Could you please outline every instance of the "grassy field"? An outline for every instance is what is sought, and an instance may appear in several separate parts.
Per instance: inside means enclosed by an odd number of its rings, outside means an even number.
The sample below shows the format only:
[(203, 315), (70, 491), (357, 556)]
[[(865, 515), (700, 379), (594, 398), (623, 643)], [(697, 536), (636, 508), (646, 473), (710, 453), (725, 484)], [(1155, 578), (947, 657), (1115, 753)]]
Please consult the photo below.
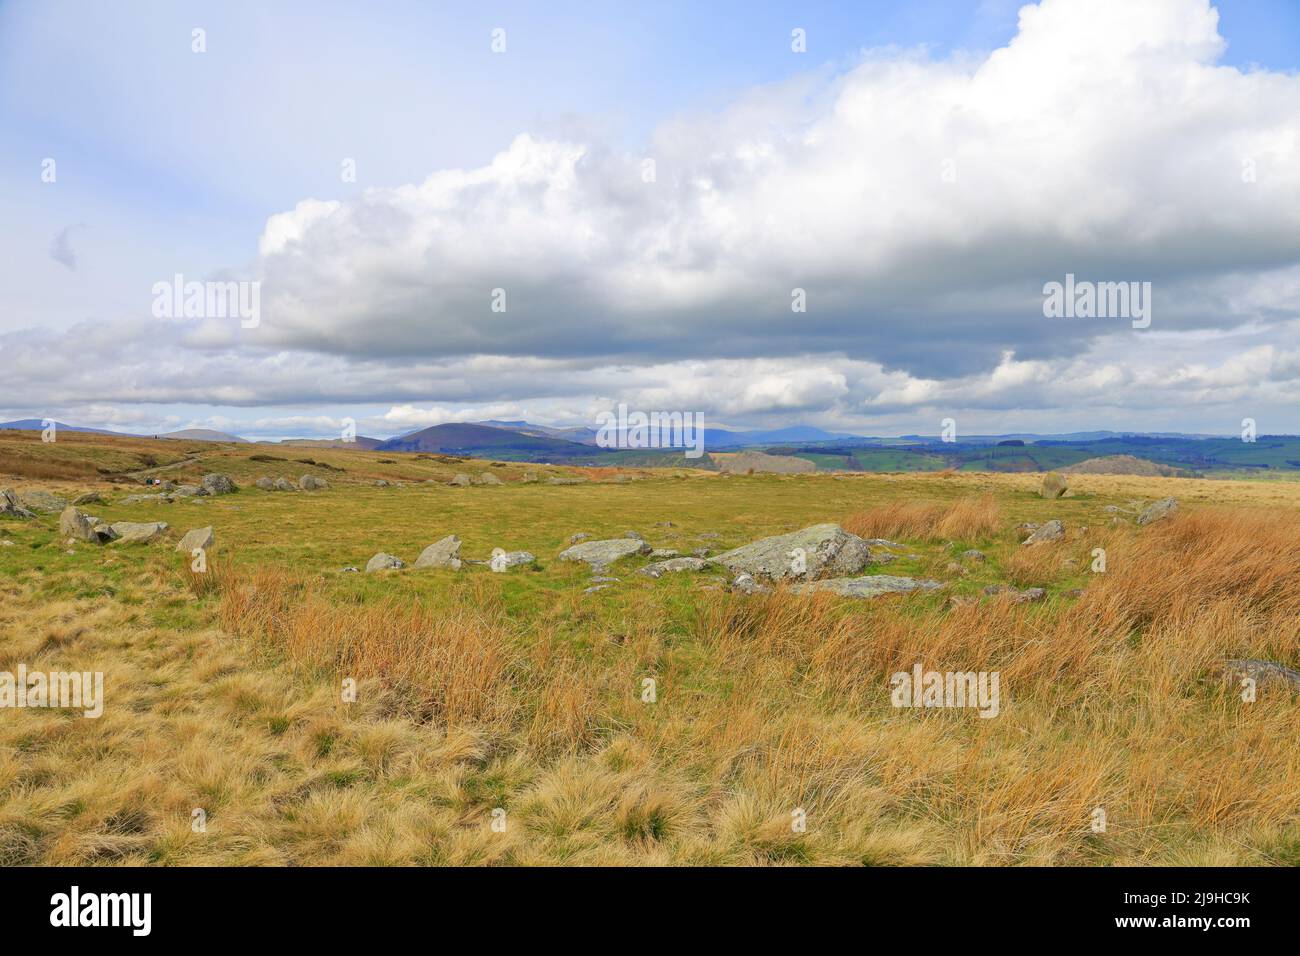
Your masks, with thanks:
[[(1300, 864), (1300, 703), (1270, 684), (1249, 704), (1217, 672), (1227, 656), (1300, 664), (1300, 486), (1293, 483), (1072, 475), (1070, 498), (1041, 500), (1036, 475), (971, 473), (738, 476), (683, 470), (571, 469), (329, 449), (157, 442), (62, 434), (53, 446), (9, 432), (0, 444), (0, 487), (103, 493), (108, 503), (84, 509), (108, 520), (167, 520), (168, 541), (138, 546), (67, 544), (53, 515), (0, 522), (0, 669), (103, 671), (107, 704), (98, 720), (57, 709), (0, 709), (0, 864), (1273, 864)], [(721, 550), (823, 521), (902, 544), (896, 562), (869, 570), (942, 581), (938, 592), (865, 601), (821, 595), (732, 593), (721, 570), (650, 578), (634, 573), (647, 557), (613, 565), (611, 587), (590, 593), (591, 571), (555, 558), (578, 531), (599, 539), (637, 530), (656, 548)], [(926, 670), (999, 671), (1001, 712), (891, 706), (890, 676), (919, 662)], [(425, 545), (454, 532), (466, 558), (487, 559), (493, 548), (532, 551), (537, 562), (499, 574), (484, 567), (349, 574), (381, 549), (412, 563)], [(178, 482), (221, 471), (241, 485), (233, 495), (124, 505), (125, 495), (147, 491), (133, 475), (149, 470)], [(204, 574), (173, 548), (184, 530), (212, 525), (217, 539)], [(1016, 525), (1058, 518), (1067, 526), (1063, 541), (1026, 549)], [(325, 492), (260, 492), (256, 477), (325, 477)], [(1182, 503), (1176, 517), (1138, 528), (1135, 509), (1170, 494)], [(982, 593), (991, 584), (1046, 588), (1046, 600), (1027, 604)], [(502, 486), (449, 487), (454, 474), (496, 474)], [(1106, 549), (1106, 573), (1092, 573), (1094, 548)], [(547, 484), (547, 477), (576, 475), (583, 484)], [(344, 681), (356, 681), (356, 701), (344, 701)]]

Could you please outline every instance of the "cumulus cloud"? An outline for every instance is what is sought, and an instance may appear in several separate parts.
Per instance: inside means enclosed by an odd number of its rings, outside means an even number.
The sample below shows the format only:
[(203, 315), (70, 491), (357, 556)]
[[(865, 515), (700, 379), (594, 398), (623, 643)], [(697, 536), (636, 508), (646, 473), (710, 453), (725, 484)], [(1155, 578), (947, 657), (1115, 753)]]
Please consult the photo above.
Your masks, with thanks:
[[(869, 51), (846, 73), (805, 77), (753, 91), (719, 113), (667, 120), (640, 152), (521, 133), (483, 167), (435, 171), (421, 183), (367, 191), (347, 200), (306, 199), (266, 220), (251, 275), (262, 282), (262, 324), (251, 331), (211, 323), (167, 329), (128, 322), (85, 333), (104, 352), (92, 371), (65, 355), (45, 357), (43, 393), (66, 402), (190, 402), (233, 406), (360, 403), (387, 407), (371, 423), (391, 429), (465, 417), (586, 416), (617, 401), (706, 410), (712, 419), (870, 428), (965, 411), (1004, 421), (1039, 414), (1041, 420), (1139, 427), (1141, 414), (1183, 415), (1188, 403), (1292, 402), (1300, 369), (1293, 349), (1300, 290), (1300, 75), (1219, 67), (1224, 42), (1209, 0), (1046, 0), (1021, 10), (1017, 37), (986, 58), (933, 60), (922, 51)], [(1098, 281), (1151, 281), (1155, 293), (1152, 328), (1135, 332), (1126, 321), (1044, 319), (1042, 286), (1070, 274)], [(42, 368), (19, 341), (0, 357), (17, 381)], [(806, 295), (807, 312), (790, 309), (796, 288)]]

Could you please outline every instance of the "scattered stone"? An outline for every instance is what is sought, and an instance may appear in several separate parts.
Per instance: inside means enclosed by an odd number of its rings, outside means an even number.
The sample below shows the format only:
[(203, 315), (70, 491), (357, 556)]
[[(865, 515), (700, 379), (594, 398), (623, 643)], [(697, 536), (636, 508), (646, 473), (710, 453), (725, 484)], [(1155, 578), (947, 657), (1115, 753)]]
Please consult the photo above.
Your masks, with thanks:
[(358, 568), (353, 566), (349, 566), (341, 569), (341, 573), (360, 573)]
[(376, 554), (367, 562), (365, 570), (368, 573), (382, 570), (397, 569), (401, 569), (405, 567), (405, 563), (399, 558), (390, 554), (381, 552)]
[(59, 513), (69, 505), (66, 500), (44, 490), (35, 490), (26, 492), (21, 495), (21, 501), (24, 506), (31, 511), (49, 513)]
[(1064, 524), (1059, 520), (1053, 519), (1035, 530), (1022, 544), (1027, 545), (1035, 545), (1060, 539), (1064, 537)]
[(292, 483), (283, 477), (278, 477), (274, 483), (274, 488), (276, 491), (289, 492), (296, 490), (296, 486)]
[(526, 551), (519, 551), (507, 552), (499, 548), (495, 548), (488, 563), (493, 572), (504, 572), (514, 567), (532, 564), (535, 560), (534, 555)]
[(378, 479), (374, 481), (374, 486), (380, 488), (389, 487), (390, 483), (386, 480), (382, 479)]
[(606, 576), (594, 576), (590, 579), (590, 583), (609, 583), (618, 582), (620, 579), (616, 577)]
[(986, 555), (982, 552), (976, 549), (970, 549), (961, 553), (960, 557), (967, 560), (982, 562), (986, 561)]
[(15, 492), (11, 489), (0, 490), (0, 515), (25, 519), (34, 519), (36, 515), (25, 507)]
[(187, 554), (192, 554), (195, 549), (211, 550), (214, 545), (214, 532), (212, 526), (187, 531), (177, 545), (176, 551)]
[(167, 531), (169, 526), (164, 522), (150, 522), (146, 523), (130, 522), (117, 522), (111, 525), (111, 529), (115, 536), (118, 544), (126, 544), (150, 543), (160, 537)]
[(606, 540), (586, 541), (572, 546), (561, 552), (558, 557), (561, 561), (578, 561), (585, 562), (595, 570), (603, 570), (611, 563), (634, 554), (645, 554), (651, 550), (648, 544), (640, 540), (631, 538), (607, 539)]
[(825, 573), (843, 576), (861, 572), (871, 559), (869, 548), (864, 540), (831, 523), (824, 523), (786, 534), (765, 538), (724, 553), (712, 559), (734, 572), (744, 571), (752, 575), (778, 580), (790, 578), (816, 578)]
[(1068, 482), (1063, 476), (1055, 472), (1048, 472), (1043, 478), (1040, 487), (1040, 496), (1045, 499), (1055, 499), (1060, 497), (1068, 490)]
[[(179, 486), (174, 490), (174, 494), (181, 497), (187, 497), (206, 496), (210, 493), (202, 485), (184, 484)], [(155, 496), (140, 496), (146, 498)]]
[(461, 541), (454, 533), (430, 545), (424, 549), (415, 563), (414, 568), (445, 568), (457, 570), (463, 565), (459, 555)]
[(702, 540), (716, 540), (721, 538), (720, 534), (713, 532), (707, 532), (699, 534), (697, 537)]
[(329, 486), (327, 480), (310, 475), (303, 475), (300, 479), (298, 485), (299, 489), (305, 491), (309, 491), (328, 490)]
[(608, 584), (597, 584), (584, 589), (583, 594), (588, 594), (600, 591), (611, 586)]
[(798, 584), (793, 588), (798, 594), (813, 591), (827, 591), (844, 597), (865, 598), (873, 598), (887, 594), (920, 591), (931, 591), (942, 587), (941, 582), (889, 575), (872, 575), (854, 578), (834, 578)]
[(733, 580), (730, 586), (733, 591), (737, 591), (746, 594), (751, 594), (766, 593), (770, 592), (771, 588), (765, 585), (759, 584), (750, 573), (740, 572)]
[(711, 549), (706, 547), (692, 549), (692, 556), (702, 558), (708, 557), (711, 553)]
[(1008, 585), (997, 584), (984, 587), (984, 594), (990, 596), (1006, 595), (1014, 603), (1038, 602), (1046, 598), (1045, 588), (1037, 587), (1021, 590)]
[(59, 530), (62, 537), (94, 544), (101, 542), (101, 537), (96, 528), (96, 519), (83, 513), (74, 506), (69, 506), (61, 513)]
[(675, 527), (674, 522), (670, 521), (665, 521), (661, 522), (657, 522), (656, 525), (658, 527), (670, 528)]
[(458, 473), (450, 480), (449, 484), (453, 486), (462, 487), (467, 487), (472, 484), (472, 480), (469, 476), (462, 473)]
[(653, 560), (665, 560), (679, 557), (681, 555), (677, 550), (664, 548), (656, 548), (650, 552), (649, 557)]
[(571, 545), (580, 543), (591, 538), (590, 534), (583, 532), (585, 533), (577, 533), (571, 536), (570, 541)]
[(624, 533), (623, 537), (643, 541), (647, 540), (642, 535), (635, 531), (629, 530)]
[(213, 496), (233, 493), (238, 489), (235, 484), (227, 475), (214, 473), (203, 476), (201, 480), (201, 486), (206, 493)]
[(103, 504), (102, 496), (98, 492), (92, 491), (80, 495), (72, 501), (72, 505), (79, 506), (94, 504)]
[(1173, 515), (1178, 510), (1178, 500), (1173, 497), (1167, 497), (1150, 505), (1141, 512), (1137, 519), (1138, 525), (1146, 525)]
[(677, 557), (654, 563), (640, 569), (637, 573), (658, 579), (663, 573), (668, 573), (705, 570), (709, 566), (708, 562), (702, 559), (691, 557)]
[(546, 482), (549, 485), (574, 485), (587, 482), (588, 479), (584, 477), (557, 477), (549, 477)]
[(1080, 588), (1075, 588), (1065, 592), (1065, 597), (1076, 598), (1076, 599), (1082, 597), (1084, 593), (1084, 589)]
[(1251, 678), (1259, 686), (1270, 684), (1288, 686), (1294, 691), (1300, 691), (1300, 673), (1274, 662), (1257, 659), (1228, 659), (1222, 668), (1225, 676), (1239, 681), (1243, 678)]
[(522, 479), (522, 483), (535, 483), (539, 481), (539, 479), (536, 473), (530, 471), (525, 473)]
[(1023, 532), (1032, 532), (1037, 530), (1041, 526), (1037, 523), (1025, 522), (1016, 526), (1015, 530)]
[(269, 492), (275, 490), (275, 481), (269, 477), (261, 477), (255, 482), (255, 486), (260, 489)]
[(150, 494), (130, 495), (122, 500), (120, 504), (127, 505), (133, 505), (148, 501), (155, 501), (166, 504), (172, 503), (173, 499), (169, 494), (157, 493), (155, 494)]
[(494, 474), (488, 472), (484, 472), (472, 479), (474, 484), (482, 486), (499, 486), (504, 483)]

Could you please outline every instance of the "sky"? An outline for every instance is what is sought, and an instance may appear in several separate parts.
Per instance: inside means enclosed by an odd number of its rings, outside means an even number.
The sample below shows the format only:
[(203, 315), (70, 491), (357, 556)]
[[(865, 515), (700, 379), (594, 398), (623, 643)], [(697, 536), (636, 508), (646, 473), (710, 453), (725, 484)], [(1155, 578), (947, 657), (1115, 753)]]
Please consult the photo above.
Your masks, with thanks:
[[(142, 434), (205, 426), (254, 438), (333, 437), (350, 418), (361, 434), (385, 437), (441, 422), (492, 418), (590, 426), (604, 409), (701, 412), (710, 425), (754, 429), (803, 423), (866, 435), (936, 434), (947, 417), (965, 434), (1097, 430), (1235, 433), (1249, 416), (1262, 434), (1300, 432), (1300, 9), (1296, 0), (925, 0), (841, 3), (219, 3), (0, 2), (0, 419), (45, 418)], [(1045, 316), (1045, 289), (1068, 280), (1149, 287), (1150, 318)], [(255, 321), (206, 300), (190, 314), (165, 315), (159, 289), (180, 283), (234, 283), (258, 300)]]

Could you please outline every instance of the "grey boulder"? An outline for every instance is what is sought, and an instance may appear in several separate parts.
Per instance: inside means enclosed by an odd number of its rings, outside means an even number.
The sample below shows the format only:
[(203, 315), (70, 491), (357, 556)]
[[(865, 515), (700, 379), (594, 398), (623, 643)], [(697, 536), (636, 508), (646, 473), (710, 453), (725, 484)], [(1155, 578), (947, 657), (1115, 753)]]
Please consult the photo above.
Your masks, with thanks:
[(734, 572), (742, 572), (774, 580), (806, 578), (813, 579), (825, 575), (846, 576), (861, 572), (872, 558), (866, 541), (832, 523), (824, 523), (786, 534), (765, 538), (723, 553), (711, 559)]
[(201, 486), (208, 495), (219, 495), (232, 493), (237, 490), (233, 481), (227, 475), (214, 473), (203, 476)]
[(112, 523), (111, 528), (118, 544), (130, 544), (149, 543), (159, 538), (167, 531), (169, 526), (166, 522), (124, 522)]
[(1038, 527), (1022, 544), (1027, 545), (1034, 545), (1059, 540), (1064, 537), (1064, 525), (1060, 520), (1054, 519)]
[(310, 475), (303, 475), (300, 479), (298, 485), (299, 489), (305, 491), (327, 490), (329, 487), (328, 482), (323, 479)]
[(1145, 525), (1172, 515), (1178, 510), (1178, 502), (1176, 498), (1168, 497), (1151, 504), (1141, 512), (1137, 519), (1138, 525)]
[(414, 567), (419, 568), (445, 568), (457, 570), (463, 565), (459, 555), (461, 542), (457, 535), (449, 535), (425, 548), (415, 562)]
[(390, 554), (381, 552), (374, 555), (367, 563), (365, 569), (366, 573), (384, 570), (397, 569), (401, 569), (405, 567), (405, 563), (399, 558)]
[(190, 530), (184, 535), (176, 547), (176, 551), (188, 554), (192, 554), (195, 549), (210, 550), (214, 544), (214, 534), (212, 526)]
[(603, 569), (613, 562), (632, 555), (648, 553), (651, 549), (647, 543), (642, 540), (631, 538), (586, 541), (572, 546), (559, 553), (558, 559), (564, 561), (585, 562), (594, 569)]

